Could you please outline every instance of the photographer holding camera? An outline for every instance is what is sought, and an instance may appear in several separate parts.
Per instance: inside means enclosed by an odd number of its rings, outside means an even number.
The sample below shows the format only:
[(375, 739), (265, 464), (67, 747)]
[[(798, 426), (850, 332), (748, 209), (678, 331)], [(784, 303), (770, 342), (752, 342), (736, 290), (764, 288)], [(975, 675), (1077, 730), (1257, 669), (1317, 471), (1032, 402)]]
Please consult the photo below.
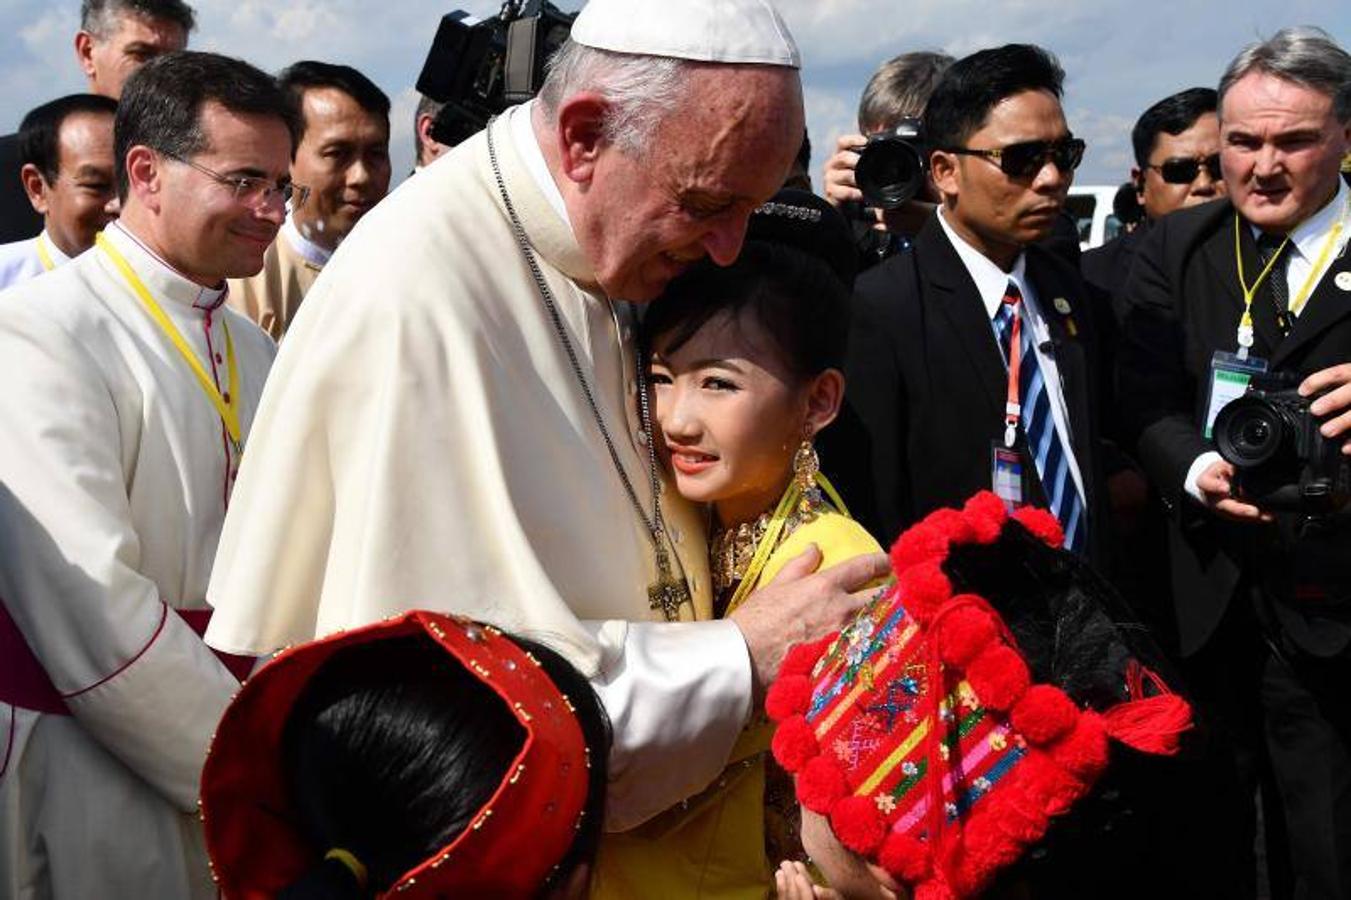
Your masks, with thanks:
[[(1351, 718), (1344, 691), (1351, 680), (1351, 519), (1345, 510), (1351, 425), (1351, 261), (1346, 258), (1351, 196), (1338, 168), (1351, 143), (1351, 57), (1322, 30), (1293, 27), (1239, 53), (1220, 82), (1221, 163), (1229, 198), (1176, 212), (1156, 223), (1139, 251), (1126, 292), (1126, 317), (1118, 364), (1120, 408), (1138, 442), (1138, 457), (1176, 515), (1171, 541), (1177, 624), (1197, 696), (1232, 741), (1233, 789), (1213, 807), (1214, 823), (1229, 830), (1235, 857), (1252, 859), (1253, 797), (1261, 757), (1269, 753), (1288, 827), (1296, 897), (1351, 897)], [(1241, 881), (1227, 896), (1252, 896), (1253, 873), (1232, 868)]]
[[(858, 112), (859, 133), (839, 136), (834, 154), (825, 162), (822, 187), (827, 201), (845, 211), (856, 230), (863, 265), (871, 265), (889, 256), (916, 235), (940, 199), (922, 166), (923, 147), (917, 128), (930, 94), (954, 58), (941, 53), (915, 52), (898, 55), (880, 66), (871, 77), (861, 97)], [(873, 175), (871, 184), (862, 176)], [(860, 188), (861, 178), (867, 189)]]

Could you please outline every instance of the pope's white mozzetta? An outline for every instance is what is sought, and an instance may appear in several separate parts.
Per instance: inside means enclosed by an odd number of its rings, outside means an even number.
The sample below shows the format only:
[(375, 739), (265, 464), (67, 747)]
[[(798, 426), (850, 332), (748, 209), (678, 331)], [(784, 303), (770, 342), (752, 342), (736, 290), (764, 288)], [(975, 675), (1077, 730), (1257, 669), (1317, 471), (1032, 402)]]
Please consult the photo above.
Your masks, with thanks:
[[(218, 413), (179, 354), (147, 312), (108, 253), (97, 247), (68, 264), (5, 293), (0, 309), (0, 415), (0, 675), (0, 897), (27, 897), (25, 885), (50, 884), (58, 897), (215, 897), (196, 820), (197, 783), (210, 736), (238, 681), (187, 622), (206, 613), (204, 596), (237, 462)], [(207, 372), (222, 386), (228, 385), (225, 331), (228, 324), (240, 374), (234, 404), (246, 435), (275, 349), (270, 339), (244, 318), (222, 306), (223, 292), (204, 289), (174, 271), (117, 224), (104, 237), (142, 281)], [(49, 682), (46, 696), (19, 662), (25, 655)], [(66, 712), (44, 711), (54, 699)]]

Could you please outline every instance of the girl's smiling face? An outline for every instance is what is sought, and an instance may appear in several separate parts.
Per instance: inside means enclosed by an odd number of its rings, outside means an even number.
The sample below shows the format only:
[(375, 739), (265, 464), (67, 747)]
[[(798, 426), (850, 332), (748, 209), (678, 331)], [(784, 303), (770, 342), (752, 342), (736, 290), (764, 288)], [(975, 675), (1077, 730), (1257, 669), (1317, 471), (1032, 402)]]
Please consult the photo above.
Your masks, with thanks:
[(793, 454), (804, 438), (815, 434), (835, 417), (843, 394), (843, 376), (834, 368), (805, 379), (792, 371), (771, 336), (747, 313), (735, 317), (726, 312), (714, 316), (680, 346), (671, 348), (668, 335), (657, 335), (650, 364), (650, 381), (660, 441), (658, 447), (672, 469), (679, 494), (693, 501), (712, 504), (723, 526), (748, 521), (774, 506), (790, 480)]

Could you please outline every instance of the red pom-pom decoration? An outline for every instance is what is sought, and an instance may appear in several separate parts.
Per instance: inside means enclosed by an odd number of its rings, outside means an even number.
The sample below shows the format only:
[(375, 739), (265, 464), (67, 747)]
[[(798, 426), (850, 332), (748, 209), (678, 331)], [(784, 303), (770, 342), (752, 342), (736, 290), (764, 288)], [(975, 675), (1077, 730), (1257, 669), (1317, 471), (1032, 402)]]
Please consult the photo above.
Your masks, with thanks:
[(967, 679), (980, 701), (986, 706), (999, 711), (1006, 711), (1015, 704), (1028, 689), (1030, 677), (1025, 661), (1010, 647), (1000, 642), (986, 647), (969, 665)]
[(1024, 506), (1014, 512), (1011, 517), (1045, 544), (1055, 548), (1061, 548), (1064, 544), (1064, 535), (1062, 526), (1056, 517), (1046, 509), (1030, 506)]
[[(964, 668), (997, 637), (997, 627), (989, 613), (975, 605), (964, 605), (946, 612), (935, 635), (942, 661), (950, 666)], [(970, 595), (957, 595), (952, 602), (957, 604)]]
[(948, 508), (943, 508), (934, 511), (926, 517), (925, 521), (929, 526), (938, 530), (947, 536), (951, 543), (966, 543), (971, 541), (974, 537), (971, 527), (964, 514), (959, 510)]
[(915, 900), (954, 900), (954, 896), (951, 890), (945, 883), (935, 880), (929, 880), (918, 885), (912, 895)]
[(1069, 732), (1074, 727), (1080, 711), (1063, 691), (1051, 685), (1039, 684), (1029, 687), (1022, 697), (1011, 709), (1011, 721), (1015, 728), (1030, 742), (1039, 745), (1050, 743)]
[(932, 859), (927, 846), (908, 834), (892, 832), (885, 837), (878, 855), (878, 863), (889, 873), (900, 880), (913, 884), (927, 878), (932, 871)]
[(893, 569), (898, 576), (914, 566), (927, 561), (943, 559), (949, 550), (950, 538), (943, 529), (931, 526), (927, 519), (913, 526), (902, 533), (892, 546), (890, 556)]
[(818, 756), (807, 763), (796, 778), (796, 794), (803, 807), (823, 815), (828, 815), (832, 807), (847, 794), (849, 789), (843, 771), (827, 756)]
[(1008, 516), (1003, 502), (992, 492), (982, 491), (968, 500), (964, 507), (963, 512), (975, 543), (988, 544), (996, 540)]
[(1041, 809), (1048, 816), (1058, 816), (1064, 814), (1088, 789), (1084, 782), (1059, 765), (1050, 755), (1033, 749), (1024, 758), (1019, 767), (1019, 778), (1027, 785), (1026, 792), (1029, 796), (1040, 798)]
[(820, 658), (838, 636), (838, 631), (818, 641), (793, 645), (786, 653), (780, 666), (779, 673), (780, 678), (793, 675), (810, 676)]
[(1102, 718), (1096, 713), (1089, 711), (1080, 714), (1073, 729), (1049, 748), (1056, 762), (1080, 779), (1091, 783), (1100, 775), (1107, 763), (1109, 754), (1107, 734)]
[(845, 847), (861, 855), (870, 856), (879, 848), (886, 834), (886, 824), (872, 797), (848, 796), (839, 801), (831, 811), (830, 820), (833, 832)]
[(950, 582), (937, 561), (928, 561), (912, 567), (899, 576), (898, 581), (901, 602), (914, 618), (921, 623), (926, 623), (932, 619), (940, 605), (950, 599), (952, 590)]
[(819, 747), (812, 727), (803, 716), (792, 716), (779, 723), (771, 743), (771, 750), (776, 761), (786, 770), (791, 773), (796, 773), (811, 759), (819, 754)]
[(813, 687), (812, 681), (805, 675), (780, 676), (767, 693), (765, 703), (765, 712), (772, 721), (782, 721), (790, 716), (804, 714), (810, 705)]

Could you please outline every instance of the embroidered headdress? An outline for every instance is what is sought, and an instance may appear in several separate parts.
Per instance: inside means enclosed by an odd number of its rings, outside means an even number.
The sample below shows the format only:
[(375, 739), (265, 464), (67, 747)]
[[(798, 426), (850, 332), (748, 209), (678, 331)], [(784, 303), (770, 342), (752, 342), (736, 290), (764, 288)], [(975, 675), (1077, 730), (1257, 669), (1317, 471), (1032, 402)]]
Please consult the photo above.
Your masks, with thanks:
[(839, 842), (910, 885), (921, 900), (972, 896), (1047, 831), (1051, 818), (1062, 814), (1087, 793), (1107, 765), (1109, 736), (1152, 754), (1176, 752), (1179, 735), (1190, 726), (1190, 710), (1140, 658), (1152, 655), (1112, 607), (1115, 596), (1079, 560), (1059, 549), (1064, 537), (1054, 516), (1030, 506), (1008, 515), (1000, 499), (988, 492), (977, 495), (961, 510), (939, 510), (901, 536), (891, 551), (896, 584), (838, 635), (791, 650), (766, 701), (767, 712), (778, 724), (772, 747), (777, 761), (796, 776), (797, 796), (804, 807), (827, 817)]

